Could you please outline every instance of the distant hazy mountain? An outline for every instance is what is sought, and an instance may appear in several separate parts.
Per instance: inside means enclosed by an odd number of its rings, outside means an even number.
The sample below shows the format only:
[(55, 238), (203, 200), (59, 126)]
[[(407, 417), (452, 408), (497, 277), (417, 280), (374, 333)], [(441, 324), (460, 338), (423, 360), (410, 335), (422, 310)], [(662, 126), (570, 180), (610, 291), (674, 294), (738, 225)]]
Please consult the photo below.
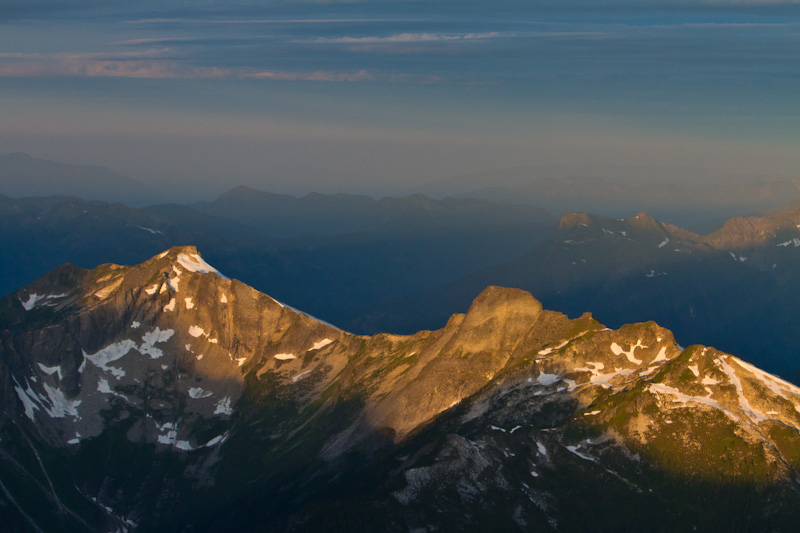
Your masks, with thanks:
[(706, 175), (690, 178), (662, 180), (648, 174), (642, 169), (643, 174), (637, 179), (618, 180), (577, 175), (560, 177), (556, 174), (543, 174), (546, 170), (529, 167), (524, 167), (491, 173), (473, 174), (434, 182), (421, 188), (422, 192), (436, 196), (445, 193), (451, 196), (490, 199), (540, 206), (555, 214), (580, 211), (613, 217), (628, 217), (639, 211), (646, 211), (657, 218), (685, 227), (691, 227), (744, 214), (752, 214), (784, 204), (787, 200), (800, 195), (800, 179), (773, 178), (749, 180)]
[(123, 202), (129, 205), (143, 205), (157, 201), (159, 197), (156, 191), (132, 178), (125, 176), (105, 167), (67, 164), (33, 157), (23, 153), (12, 153), (0, 156), (0, 194), (16, 198), (35, 196), (66, 195), (92, 200), (100, 200), (112, 202)]
[[(89, 271), (66, 265), (0, 300), (0, 518), (4, 531), (693, 531), (794, 531), (800, 520), (800, 389), (732, 355), (704, 346), (679, 347), (671, 332), (650, 321), (610, 330), (587, 314), (574, 320), (544, 307), (524, 290), (486, 287), (463, 314), (453, 314), (442, 329), (406, 335), (355, 336), (325, 324), (215, 270), (190, 246), (167, 250), (136, 266), (104, 265)], [(639, 232), (642, 238), (661, 227), (641, 219), (604, 230)]]
[(270, 236), (279, 238), (306, 235), (324, 236), (353, 233), (397, 235), (417, 235), (421, 232), (450, 232), (466, 229), (507, 227), (549, 223), (553, 216), (542, 208), (516, 205), (494, 200), (444, 198), (436, 201), (421, 194), (415, 194), (400, 198), (388, 197), (375, 200), (370, 197), (344, 194), (326, 195), (314, 193), (299, 197), (262, 192), (241, 186), (228, 191), (212, 202), (200, 202), (189, 205), (195, 210), (217, 217), (225, 218), (254, 227)]
[[(67, 261), (82, 267), (92, 267), (105, 262), (136, 263), (166, 247), (194, 242), (203, 247), (207, 256), (228, 273), (348, 330), (366, 333), (364, 311), (379, 305), (384, 300), (401, 298), (437, 287), (474, 271), (518, 256), (556, 232), (555, 219), (544, 217), (539, 210), (480, 200), (435, 201), (422, 197), (379, 200), (367, 199), (368, 216), (356, 211), (346, 224), (357, 232), (323, 236), (306, 234), (280, 240), (268, 237), (273, 227), (243, 217), (244, 222), (199, 212), (189, 206), (163, 205), (142, 209), (62, 197), (14, 199), (0, 196), (0, 291), (5, 294)], [(326, 229), (326, 220), (346, 219), (348, 199), (339, 205), (340, 197), (311, 196), (312, 204), (326, 204), (330, 208), (320, 211), (323, 222), (308, 222), (304, 216), (315, 209), (303, 205), (302, 209), (283, 209), (279, 222), (290, 228), (294, 224), (307, 231)], [(254, 204), (268, 213), (260, 218), (274, 217), (262, 201)]]
[[(206, 231), (176, 222), (157, 214), (119, 204), (83, 200), (72, 197), (51, 197), (14, 199), (0, 195), (0, 292), (5, 294), (13, 290), (15, 285), (27, 284), (59, 265), (68, 262), (84, 267), (92, 267), (112, 260), (124, 263), (136, 263), (160, 250), (178, 243), (201, 242), (214, 253), (232, 253), (241, 257), (252, 255), (254, 249), (239, 240), (231, 240)], [(206, 223), (229, 235), (238, 235), (246, 232), (247, 228), (225, 220), (217, 220), (202, 214)], [(257, 245), (260, 250), (265, 251), (264, 245)]]
[[(492, 283), (529, 290), (548, 307), (575, 316), (587, 310), (612, 327), (638, 319), (654, 320), (670, 328), (683, 343), (707, 342), (733, 353), (744, 354), (764, 368), (796, 379), (800, 378), (800, 324), (796, 319), (800, 314), (800, 210), (791, 210), (763, 217), (733, 218), (713, 234), (699, 235), (655, 220), (643, 213), (624, 220), (575, 213), (563, 215), (558, 236), (516, 259), (478, 272), (454, 283), (385, 308), (383, 318), (377, 310), (371, 314), (376, 329), (390, 323), (402, 331), (413, 331), (421, 324), (442, 324), (448, 315), (446, 310), (466, 306), (474, 292)], [(419, 301), (432, 302), (420, 307)]]

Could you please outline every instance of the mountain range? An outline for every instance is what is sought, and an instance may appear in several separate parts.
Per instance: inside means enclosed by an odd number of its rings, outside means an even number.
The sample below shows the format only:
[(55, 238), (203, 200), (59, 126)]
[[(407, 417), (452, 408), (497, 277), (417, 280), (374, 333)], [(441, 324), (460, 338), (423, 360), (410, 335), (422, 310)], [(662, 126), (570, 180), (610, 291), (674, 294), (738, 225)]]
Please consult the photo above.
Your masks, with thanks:
[[(375, 200), (357, 197), (365, 206), (347, 216), (348, 196), (304, 197), (279, 211), (280, 197), (240, 188), (204, 207), (213, 213), (204, 213), (191, 206), (168, 204), (137, 209), (118, 204), (85, 201), (70, 196), (15, 199), (0, 196), (0, 294), (6, 294), (67, 261), (88, 269), (104, 262), (137, 263), (171, 246), (192, 243), (201, 247), (208, 258), (231, 275), (288, 302), (350, 329), (358, 329), (364, 307), (435, 287), (491, 265), (520, 255), (555, 232), (557, 221), (539, 210), (490, 201), (462, 200), (434, 200), (421, 196)], [(295, 225), (298, 231), (291, 234), (281, 229)], [(338, 234), (331, 229), (335, 220), (340, 224)]]
[(133, 178), (126, 176), (106, 167), (94, 165), (75, 165), (34, 157), (24, 153), (16, 152), (0, 155), (0, 193), (14, 198), (49, 195), (63, 195), (76, 196), (87, 199), (115, 202), (124, 202), (130, 205), (145, 205), (158, 201), (160, 195), (153, 188)]
[[(630, 216), (631, 212), (646, 211), (657, 218), (704, 233), (712, 229), (717, 222), (743, 214), (755, 214), (784, 204), (787, 199), (797, 197), (800, 192), (800, 181), (786, 177), (766, 176), (755, 178), (733, 177), (702, 169), (686, 168), (646, 168), (568, 169), (556, 167), (521, 167), (497, 171), (477, 173), (438, 180), (421, 187), (419, 191), (435, 198), (450, 195), (460, 198), (480, 198), (542, 206), (554, 213), (583, 211), (614, 218)], [(611, 177), (598, 177), (597, 172)]]
[[(697, 234), (654, 219), (645, 213), (623, 220), (579, 213), (565, 214), (558, 220), (531, 208), (481, 200), (434, 200), (420, 195), (380, 200), (342, 195), (296, 198), (278, 210), (282, 197), (240, 187), (203, 206), (167, 204), (141, 209), (67, 197), (13, 199), (0, 196), (0, 292), (6, 294), (67, 261), (87, 269), (108, 261), (133, 265), (171, 246), (195, 242), (218, 268), (262, 291), (355, 333), (372, 334), (381, 331), (404, 333), (443, 327), (453, 310), (466, 308), (474, 296), (489, 284), (521, 288), (534, 294), (547, 307), (575, 317), (588, 310), (610, 327), (650, 319), (670, 328), (683, 343), (711, 344), (730, 353), (746, 356), (754, 363), (793, 382), (800, 382), (800, 363), (796, 354), (800, 329), (794, 320), (800, 299), (797, 258), (799, 212), (793, 203), (755, 217), (734, 217), (709, 234)], [(360, 203), (346, 219), (344, 206)]]
[[(379, 309), (372, 314), (378, 329), (390, 324), (398, 331), (411, 331), (423, 325), (445, 321), (450, 309), (466, 307), (471, 295), (488, 285), (510, 286), (530, 291), (548, 307), (576, 317), (587, 309), (612, 328), (636, 320), (654, 320), (669, 327), (683, 343), (710, 343), (727, 351), (748, 356), (755, 363), (796, 381), (800, 377), (797, 340), (799, 333), (795, 319), (800, 313), (800, 253), (800, 210), (790, 207), (766, 216), (730, 218), (720, 229), (703, 236), (656, 220), (645, 213), (623, 220), (578, 213), (563, 214), (557, 235), (518, 258), (488, 268), (438, 288)], [(431, 302), (420, 309), (416, 302)]]
[(739, 358), (706, 346), (679, 346), (671, 332), (650, 321), (609, 329), (587, 313), (575, 319), (547, 309), (526, 291), (491, 286), (481, 291), (464, 314), (453, 314), (443, 328), (407, 334), (353, 335), (303, 313), (218, 272), (192, 247), (175, 247), (136, 266), (106, 264), (89, 271), (66, 264), (0, 300), (0, 515), (7, 530), (233, 531), (516, 530), (793, 530), (800, 519), (800, 389)]

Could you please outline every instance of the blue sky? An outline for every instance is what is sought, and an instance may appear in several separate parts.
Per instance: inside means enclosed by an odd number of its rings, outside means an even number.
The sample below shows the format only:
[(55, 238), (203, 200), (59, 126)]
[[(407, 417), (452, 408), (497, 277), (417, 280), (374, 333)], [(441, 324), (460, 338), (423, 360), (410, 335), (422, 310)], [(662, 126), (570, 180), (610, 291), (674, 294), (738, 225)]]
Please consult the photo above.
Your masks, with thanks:
[(325, 192), (404, 193), (427, 181), (465, 173), (529, 165), (563, 169), (548, 172), (609, 174), (616, 168), (696, 168), (716, 175), (800, 177), (800, 2), (514, 1), (492, 2), (449, 1), (279, 2), (0, 2), (0, 152), (20, 151), (69, 162), (106, 165), (162, 188), (169, 199), (210, 197), (240, 183), (278, 192)]

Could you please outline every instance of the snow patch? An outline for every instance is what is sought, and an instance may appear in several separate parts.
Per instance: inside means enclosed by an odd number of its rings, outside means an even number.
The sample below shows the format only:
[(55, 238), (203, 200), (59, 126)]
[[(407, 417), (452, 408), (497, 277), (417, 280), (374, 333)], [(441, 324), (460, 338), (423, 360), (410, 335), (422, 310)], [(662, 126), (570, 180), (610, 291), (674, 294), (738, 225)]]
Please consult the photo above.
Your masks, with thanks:
[(105, 378), (100, 378), (100, 379), (97, 386), (98, 393), (99, 392), (106, 394), (113, 394), (114, 391), (110, 388), (110, 386), (108, 382)]
[(221, 274), (217, 269), (210, 265), (198, 254), (184, 254), (182, 253), (177, 255), (177, 262), (188, 271), (202, 274), (211, 273), (217, 274), (227, 280), (229, 279)]
[(275, 358), (279, 360), (289, 360), (296, 359), (296, 355), (289, 353), (278, 353), (280, 354), (275, 354), (274, 357)]
[(696, 403), (708, 406), (720, 410), (735, 421), (741, 420), (729, 410), (723, 407), (717, 402), (711, 398), (711, 394), (705, 397), (695, 396), (691, 396), (683, 393), (679, 390), (661, 383), (657, 384), (650, 384), (647, 390), (654, 395), (669, 395), (673, 397), (675, 402), (681, 403), (685, 406), (690, 403)]
[(100, 350), (94, 354), (87, 354), (84, 350), (83, 353), (85, 360), (88, 360), (97, 367), (105, 372), (109, 372), (118, 379), (125, 375), (125, 371), (119, 368), (107, 366), (108, 364), (121, 358), (127, 354), (131, 350), (137, 348), (137, 344), (133, 340), (128, 339), (112, 344)]
[(627, 351), (625, 351), (615, 342), (612, 343), (610, 348), (613, 353), (618, 356), (624, 354), (629, 361), (634, 364), (639, 365), (643, 362), (642, 361), (634, 357), (634, 352), (636, 348), (647, 348), (647, 346), (643, 346), (640, 338), (635, 345), (631, 345), (630, 349)]
[(158, 234), (165, 235), (160, 231), (145, 227), (136, 225), (136, 227), (140, 229), (148, 232), (154, 235)]
[(177, 430), (169, 430), (166, 435), (159, 435), (157, 438), (158, 442), (162, 444), (170, 445), (174, 444), (177, 438)]
[(40, 363), (36, 363), (44, 373), (51, 376), (57, 372), (59, 381), (63, 379), (60, 364), (59, 366), (51, 367), (46, 366)]
[(542, 371), (537, 378), (537, 382), (541, 385), (547, 386), (556, 383), (560, 380), (557, 374), (548, 374)]
[(566, 446), (566, 449), (581, 458), (592, 462), (597, 462), (595, 458), (589, 456), (584, 454), (579, 451), (578, 450), (579, 446)]
[(179, 275), (175, 275), (177, 276), (173, 278), (167, 277), (166, 282), (170, 289), (171, 288), (174, 292), (178, 292), (179, 289), (180, 277)]
[(790, 394), (796, 396), (800, 396), (800, 388), (760, 369), (748, 363), (737, 358), (733, 359), (739, 366), (753, 374), (754, 378), (758, 380), (771, 391), (779, 396), (792, 402), (796, 410), (800, 413), (800, 407), (791, 400), (786, 394)]
[(132, 330), (133, 329), (136, 329), (140, 327), (141, 323), (137, 321), (133, 321), (131, 325)]
[(37, 292), (29, 295), (28, 299), (24, 301), (20, 297), (20, 302), (26, 311), (32, 310), (36, 303), (45, 298), (45, 295), (38, 295)]
[(311, 347), (309, 351), (314, 350), (318, 350), (332, 343), (334, 341), (328, 337), (317, 342)]
[(540, 442), (536, 441), (537, 448), (540, 455), (545, 456), (547, 456), (547, 450), (545, 446)]
[(639, 373), (639, 376), (648, 376), (650, 375), (660, 368), (659, 366), (651, 366), (646, 369), (646, 370)]
[(168, 341), (174, 335), (174, 330), (170, 329), (162, 331), (157, 327), (153, 330), (145, 334), (142, 338), (143, 343), (139, 348), (140, 353), (149, 355), (153, 359), (157, 359), (163, 357), (163, 351), (155, 347), (155, 344)]
[(122, 284), (123, 278), (121, 277), (114, 282), (98, 291), (93, 294), (101, 300), (106, 298), (117, 288)]
[(233, 414), (233, 409), (231, 405), (231, 397), (225, 397), (216, 404), (214, 413), (215, 415), (220, 414), (229, 416)]
[(208, 332), (207, 334), (200, 326), (193, 325), (189, 327), (188, 333), (192, 336), (196, 338), (200, 337), (201, 335), (204, 336), (208, 336)]
[(537, 355), (548, 355), (555, 351), (560, 349), (567, 345), (572, 339), (569, 339), (564, 341), (560, 344), (554, 347), (545, 348), (545, 349), (539, 351)]
[(157, 284), (155, 284), (150, 287), (149, 287), (144, 291), (148, 294), (151, 295), (155, 294), (159, 287), (159, 285)]
[(590, 380), (592, 384), (599, 385), (606, 389), (611, 387), (610, 380), (617, 376), (627, 376), (632, 374), (635, 371), (631, 369), (619, 369), (615, 368), (615, 371), (610, 373), (604, 374), (597, 376), (593, 376)]
[(103, 378), (100, 378), (97, 388), (98, 391), (105, 394), (111, 394), (118, 397), (128, 400), (126, 396), (115, 391), (111, 388), (107, 380)]
[(193, 387), (188, 390), (189, 396), (194, 399), (200, 399), (209, 397), (213, 396), (213, 392), (209, 391), (205, 391), (204, 389), (197, 387)]
[(687, 365), (687, 368), (692, 371), (692, 373), (696, 376), (694, 377), (699, 377), (699, 370), (698, 365)]
[(630, 369), (615, 368), (614, 372), (604, 373), (599, 372), (604, 369), (604, 364), (600, 362), (586, 362), (587, 367), (581, 367), (574, 370), (578, 371), (591, 372), (590, 383), (594, 385), (599, 385), (606, 389), (611, 387), (610, 381), (615, 377), (621, 375), (626, 376), (632, 374), (634, 371)]
[(223, 293), (220, 298), (220, 303), (221, 303), (225, 304), (229, 302), (228, 301), (226, 294)]
[(658, 246), (658, 248), (662, 248), (668, 244), (670, 242), (669, 238), (665, 238), (665, 240), (661, 242)]
[[(665, 345), (663, 348), (662, 346), (656, 357), (651, 363), (664, 362), (668, 361), (668, 359), (666, 355), (667, 348)], [(657, 340), (660, 342), (660, 339)]]
[(191, 309), (195, 306), (194, 305), (192, 298), (185, 298), (185, 305), (187, 309)]
[(68, 415), (79, 418), (77, 407), (81, 404), (80, 400), (71, 401), (66, 399), (63, 393), (60, 389), (56, 389), (45, 383), (43, 386), (49, 398), (51, 406), (50, 408), (42, 404), (45, 411), (53, 418), (62, 418)]
[(227, 439), (229, 435), (229, 433), (225, 433), (225, 434), (215, 437), (208, 441), (204, 446), (205, 447), (211, 447), (221, 443), (224, 443)]
[(166, 312), (167, 311), (174, 311), (176, 303), (176, 299), (175, 298), (171, 298), (168, 304), (164, 306), (163, 310)]
[(292, 378), (292, 382), (295, 383), (302, 379), (306, 376), (312, 372), (312, 370), (308, 370), (296, 375)]
[(718, 359), (720, 369), (728, 375), (731, 383), (735, 386), (739, 400), (740, 409), (745, 412), (754, 422), (760, 422), (768, 419), (768, 417), (761, 412), (753, 408), (744, 394), (743, 388), (742, 384), (733, 367), (728, 364), (726, 355)]
[(23, 389), (19, 384), (15, 378), (13, 378), (16, 385), (14, 388), (18, 396), (23, 404), (26, 416), (32, 421), (35, 421), (34, 410), (39, 410), (39, 401), (35, 393), (28, 382), (26, 380), (27, 389)]

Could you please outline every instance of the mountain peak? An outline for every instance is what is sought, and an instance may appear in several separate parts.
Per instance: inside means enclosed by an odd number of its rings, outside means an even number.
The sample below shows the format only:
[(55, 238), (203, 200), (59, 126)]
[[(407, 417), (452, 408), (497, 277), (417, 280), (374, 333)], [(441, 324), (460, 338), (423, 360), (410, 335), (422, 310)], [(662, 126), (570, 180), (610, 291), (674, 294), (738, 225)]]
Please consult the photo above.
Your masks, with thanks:
[(641, 211), (630, 220), (641, 222), (654, 223), (658, 222), (645, 211)]
[(194, 254), (199, 255), (196, 246), (192, 245), (177, 245), (179, 246), (174, 246), (159, 255), (163, 255), (176, 256), (180, 254)]
[(459, 328), (462, 332), (467, 332), (473, 346), (483, 345), (488, 347), (493, 346), (499, 346), (509, 338), (525, 333), (543, 312), (543, 305), (528, 292), (523, 290), (496, 286), (489, 286), (480, 293), (473, 301)]
[(467, 319), (473, 316), (483, 315), (489, 313), (496, 315), (498, 311), (504, 314), (521, 314), (530, 315), (534, 317), (539, 315), (542, 310), (542, 304), (528, 292), (520, 289), (495, 286), (487, 286), (474, 300), (471, 305), (467, 314)]
[(650, 231), (655, 231), (661, 233), (664, 231), (662, 224), (647, 213), (643, 211), (633, 217), (626, 220), (625, 222), (631, 226), (641, 230)]
[(559, 224), (559, 229), (566, 229), (581, 225), (586, 226), (592, 225), (594, 223), (591, 216), (586, 213), (580, 212), (569, 212), (562, 215)]
[(175, 246), (155, 256), (145, 263), (155, 262), (156, 264), (171, 263), (176, 272), (183, 270), (202, 274), (209, 273), (214, 273), (226, 279), (217, 269), (206, 262), (197, 250), (196, 246), (192, 245), (183, 245), (179, 246)]
[(28, 154), (23, 152), (12, 152), (6, 154), (0, 155), (0, 159), (8, 161), (27, 161), (35, 159), (35, 158)]

